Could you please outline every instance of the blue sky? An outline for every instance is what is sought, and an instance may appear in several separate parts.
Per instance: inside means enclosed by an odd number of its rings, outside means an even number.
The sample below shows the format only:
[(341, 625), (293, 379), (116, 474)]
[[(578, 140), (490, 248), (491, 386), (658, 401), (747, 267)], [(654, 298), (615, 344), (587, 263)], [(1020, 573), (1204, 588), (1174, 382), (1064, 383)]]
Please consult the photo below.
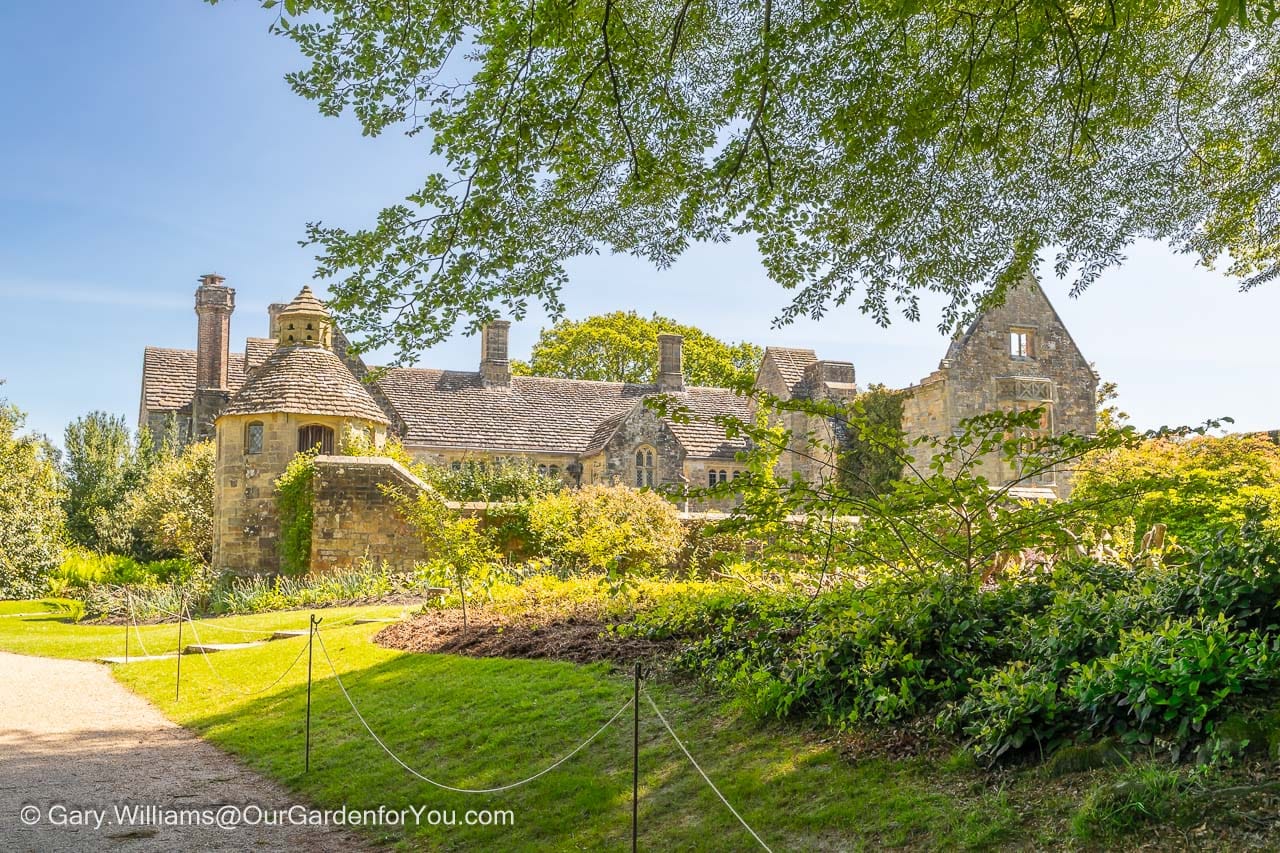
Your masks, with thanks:
[[(71, 1), (57, 4), (3, 3), (0, 9), (0, 200), (0, 377), (7, 381), (0, 393), (29, 412), (29, 426), (59, 439), (66, 422), (94, 408), (136, 417), (143, 346), (194, 346), (192, 294), (200, 273), (219, 271), (238, 292), (232, 338), (265, 334), (267, 303), (289, 299), (311, 277), (314, 259), (297, 244), (309, 219), (359, 227), (415, 186), (431, 165), (423, 139), (363, 138), (353, 119), (327, 119), (288, 89), (282, 75), (301, 63), (290, 43), (267, 34), (267, 15), (247, 0), (210, 7), (196, 0), (131, 0), (107, 4)], [(1210, 416), (1232, 415), (1241, 429), (1280, 429), (1274, 320), (1280, 315), (1280, 285), (1241, 295), (1230, 280), (1158, 245), (1137, 245), (1124, 265), (1110, 271), (1082, 298), (1070, 300), (1063, 284), (1046, 274), (1044, 284), (1087, 357), (1121, 388), (1121, 404), (1140, 426), (1198, 422)], [(770, 328), (787, 295), (765, 277), (749, 239), (725, 245), (695, 247), (673, 268), (659, 272), (632, 258), (605, 255), (576, 262), (564, 297), (571, 317), (623, 308), (661, 312), (728, 339), (816, 348), (821, 356), (852, 360), (860, 381), (907, 385), (932, 371), (946, 347), (932, 317), (882, 330), (852, 307), (834, 311), (821, 321)], [(427, 353), (424, 364), (471, 369), (479, 359), (475, 338), (456, 338)], [(545, 318), (535, 316), (512, 328), (512, 355), (525, 356)]]

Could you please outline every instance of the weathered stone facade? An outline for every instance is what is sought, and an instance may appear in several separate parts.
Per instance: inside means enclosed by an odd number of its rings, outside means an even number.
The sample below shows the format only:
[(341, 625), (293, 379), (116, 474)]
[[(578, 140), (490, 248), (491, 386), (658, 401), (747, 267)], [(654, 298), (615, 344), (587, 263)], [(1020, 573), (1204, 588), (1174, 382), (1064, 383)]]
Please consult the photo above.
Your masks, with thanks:
[(362, 457), (320, 456), (314, 460), (315, 471), (312, 482), (312, 522), (311, 569), (318, 573), (347, 568), (365, 559), (397, 571), (408, 571), (426, 556), (421, 539), (397, 511), (391, 498), (384, 489), (392, 488), (408, 495), (428, 486), (391, 459)]
[[(403, 480), (390, 461), (335, 457), (346, 433), (358, 433), (378, 446), (393, 435), (416, 460), (453, 467), (472, 461), (523, 460), (571, 485), (598, 483), (699, 489), (740, 475), (745, 439), (728, 439), (716, 416), (752, 417), (755, 403), (726, 389), (685, 386), (680, 337), (662, 335), (657, 384), (641, 385), (511, 375), (506, 322), (483, 329), (478, 371), (395, 368), (371, 374), (330, 320), (326, 307), (306, 287), (289, 305), (273, 304), (269, 309), (271, 339), (248, 338), (244, 354), (228, 352), (234, 293), (219, 276), (204, 276), (197, 292), (197, 350), (145, 349), (140, 422), (159, 430), (175, 422), (182, 440), (216, 434), (215, 566), (238, 573), (278, 571), (280, 528), (275, 483), (298, 451), (320, 444), (323, 458), (315, 483), (312, 570), (333, 570), (367, 557), (404, 567), (420, 556), (420, 547), (378, 489), (378, 484)], [(908, 391), (903, 426), (910, 439), (924, 433), (946, 435), (965, 417), (1001, 408), (1049, 405), (1046, 429), (1090, 433), (1095, 429), (1096, 378), (1037, 283), (1028, 282), (953, 341), (938, 370)], [(819, 359), (813, 350), (769, 347), (757, 373), (756, 388), (780, 399), (851, 400), (858, 393), (852, 363)], [(817, 481), (835, 476), (833, 450), (843, 439), (834, 423), (801, 413), (775, 415), (792, 434), (777, 473)], [(647, 398), (668, 394), (690, 419), (662, 416), (645, 405)], [(1069, 487), (1064, 471), (1042, 482), (1045, 491), (1064, 495)], [(993, 461), (987, 476), (997, 483), (1007, 476)], [(684, 502), (683, 508), (695, 511), (723, 506)]]
[[(904, 404), (903, 429), (909, 441), (923, 435), (943, 436), (957, 428), (961, 420), (992, 411), (1046, 408), (1046, 418), (1042, 428), (1055, 435), (1069, 432), (1086, 435), (1096, 432), (1097, 374), (1084, 357), (1038, 283), (1030, 279), (1009, 292), (1004, 304), (981, 315), (964, 334), (954, 339), (936, 371), (911, 388)], [(1028, 484), (1064, 498), (1070, 491), (1070, 472), (1055, 470)], [(978, 471), (994, 483), (1007, 483), (1016, 475), (997, 458), (987, 458)]]

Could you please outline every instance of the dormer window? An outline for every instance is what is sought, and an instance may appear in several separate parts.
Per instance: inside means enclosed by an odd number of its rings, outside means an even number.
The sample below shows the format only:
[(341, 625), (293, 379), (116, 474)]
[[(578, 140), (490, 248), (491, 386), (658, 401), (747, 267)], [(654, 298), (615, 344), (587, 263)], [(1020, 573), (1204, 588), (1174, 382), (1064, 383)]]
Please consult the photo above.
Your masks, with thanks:
[(1010, 332), (1010, 357), (1019, 360), (1030, 360), (1035, 358), (1035, 349), (1034, 332), (1030, 329), (1012, 328)]

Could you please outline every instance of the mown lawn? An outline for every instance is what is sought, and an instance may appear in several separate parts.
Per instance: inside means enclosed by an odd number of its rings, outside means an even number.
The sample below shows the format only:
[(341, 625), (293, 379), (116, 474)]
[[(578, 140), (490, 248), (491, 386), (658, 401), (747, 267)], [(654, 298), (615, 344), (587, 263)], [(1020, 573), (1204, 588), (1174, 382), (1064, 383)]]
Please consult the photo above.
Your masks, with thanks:
[[(181, 698), (174, 699), (175, 661), (159, 660), (114, 667), (115, 675), (169, 715), (321, 807), (469, 809), (511, 809), (515, 827), (411, 827), (374, 831), (376, 838), (406, 847), (447, 850), (624, 850), (630, 839), (631, 712), (558, 769), (520, 788), (488, 796), (449, 793), (417, 780), (385, 755), (359, 724), (335, 682), (319, 644), (316, 648), (311, 773), (303, 772), (306, 678), (305, 637), (183, 661)], [(774, 850), (931, 849), (1054, 846), (1066, 841), (1075, 796), (1049, 792), (1035, 773), (997, 783), (964, 761), (849, 759), (824, 733), (789, 724), (762, 724), (689, 686), (658, 682), (648, 688), (686, 745), (742, 815)], [(428, 776), (456, 787), (482, 788), (503, 785), (540, 771), (597, 730), (631, 696), (630, 676), (603, 665), (410, 654), (382, 649), (370, 641), (381, 625), (321, 627), (328, 651), (368, 723), (406, 763)], [(755, 844), (694, 771), (644, 702), (641, 717), (641, 848), (652, 850), (750, 850)], [(50, 617), (0, 617), (0, 650), (88, 658), (121, 652), (124, 628), (67, 624)], [(230, 642), (234, 629), (306, 628), (307, 613), (283, 613), (200, 622), (201, 640)], [(149, 652), (174, 648), (175, 625), (142, 627)], [(323, 610), (326, 626), (356, 614), (384, 615), (400, 608)], [(294, 670), (257, 696), (241, 693), (267, 687), (294, 661)]]

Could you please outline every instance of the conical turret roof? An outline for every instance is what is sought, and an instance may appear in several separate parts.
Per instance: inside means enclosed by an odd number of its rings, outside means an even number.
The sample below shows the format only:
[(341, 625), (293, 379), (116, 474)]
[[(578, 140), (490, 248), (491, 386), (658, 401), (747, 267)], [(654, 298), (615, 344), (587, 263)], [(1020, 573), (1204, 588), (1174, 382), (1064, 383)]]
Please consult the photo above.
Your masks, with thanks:
[(223, 411), (223, 415), (286, 413), (354, 417), (385, 424), (390, 422), (364, 386), (331, 350), (318, 346), (296, 345), (279, 347), (251, 374)]

